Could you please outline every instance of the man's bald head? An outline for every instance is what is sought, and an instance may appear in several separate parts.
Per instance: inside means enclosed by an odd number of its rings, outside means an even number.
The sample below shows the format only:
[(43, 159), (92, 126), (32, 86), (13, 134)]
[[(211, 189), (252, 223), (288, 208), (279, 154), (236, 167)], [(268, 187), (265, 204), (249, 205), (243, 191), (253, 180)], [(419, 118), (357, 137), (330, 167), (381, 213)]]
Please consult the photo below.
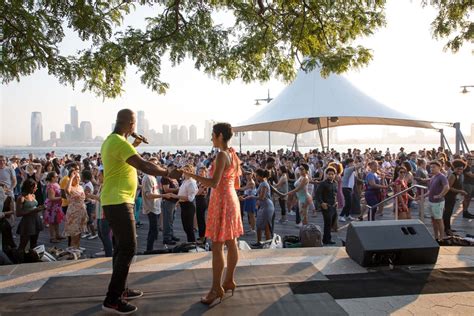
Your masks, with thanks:
[(134, 121), (135, 115), (133, 111), (129, 109), (121, 109), (117, 114), (116, 123), (119, 124), (128, 124)]
[(135, 114), (132, 110), (128, 109), (122, 109), (117, 113), (116, 124), (116, 129), (115, 127), (116, 132), (125, 133), (128, 137), (133, 131), (134, 133), (136, 120), (135, 118)]

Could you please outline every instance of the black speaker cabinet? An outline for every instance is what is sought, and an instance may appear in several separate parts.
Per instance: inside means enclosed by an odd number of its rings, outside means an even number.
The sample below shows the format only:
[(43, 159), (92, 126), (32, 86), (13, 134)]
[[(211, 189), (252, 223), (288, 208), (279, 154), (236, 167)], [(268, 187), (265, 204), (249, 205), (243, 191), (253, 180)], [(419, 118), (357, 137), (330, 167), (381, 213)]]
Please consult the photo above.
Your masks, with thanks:
[(385, 220), (381, 221), (353, 222), (348, 226), (346, 241), (346, 251), (351, 258), (362, 266), (371, 266), (386, 265), (392, 263), (396, 265), (427, 264), (435, 264), (439, 253), (439, 245), (432, 236), (425, 225), (419, 220)]

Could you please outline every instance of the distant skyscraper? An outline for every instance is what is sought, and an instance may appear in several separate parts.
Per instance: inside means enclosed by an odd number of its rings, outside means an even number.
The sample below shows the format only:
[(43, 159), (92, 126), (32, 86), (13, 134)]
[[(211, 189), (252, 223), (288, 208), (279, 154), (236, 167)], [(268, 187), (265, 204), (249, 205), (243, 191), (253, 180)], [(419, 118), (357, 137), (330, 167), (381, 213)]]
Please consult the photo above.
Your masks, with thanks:
[(55, 131), (52, 131), (50, 134), (50, 140), (53, 141), (57, 140), (57, 135)]
[(177, 145), (178, 143), (178, 126), (176, 125), (172, 125), (171, 128), (170, 139), (170, 143), (173, 145)]
[(80, 125), (80, 140), (83, 141), (91, 141), (92, 139), (92, 126), (91, 122), (87, 121), (83, 121)]
[(34, 146), (38, 146), (42, 144), (43, 140), (43, 131), (42, 120), (42, 116), (41, 112), (32, 112), (31, 117), (31, 145)]
[(71, 124), (74, 130), (78, 129), (79, 127), (79, 123), (78, 112), (76, 106), (72, 106), (70, 110), (71, 120)]
[(187, 144), (189, 140), (188, 133), (188, 128), (185, 126), (181, 126), (179, 130), (179, 132), (178, 143), (182, 145)]
[(70, 124), (65, 124), (64, 139), (66, 141), (71, 141), (73, 140), (74, 130), (72, 125)]
[(137, 114), (137, 132), (140, 134), (146, 136), (144, 137), (149, 137), (149, 124), (147, 120), (145, 118), (145, 112), (143, 111), (138, 111)]
[(165, 123), (162, 127), (163, 143), (165, 144), (169, 144), (170, 142), (170, 129), (169, 125), (165, 125)]
[(212, 134), (212, 130), (213, 126), (215, 123), (215, 121), (211, 120), (207, 120), (205, 121), (204, 134), (204, 140), (207, 141), (211, 139)]
[(197, 127), (195, 125), (191, 125), (189, 128), (189, 142), (192, 144), (196, 144), (197, 140)]

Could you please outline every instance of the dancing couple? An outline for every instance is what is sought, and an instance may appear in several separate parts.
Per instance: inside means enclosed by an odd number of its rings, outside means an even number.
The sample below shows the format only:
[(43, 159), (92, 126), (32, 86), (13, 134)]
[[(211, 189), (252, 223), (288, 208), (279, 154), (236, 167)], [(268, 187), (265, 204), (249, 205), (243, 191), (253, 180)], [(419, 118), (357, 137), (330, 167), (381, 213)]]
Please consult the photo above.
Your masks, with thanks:
[[(227, 291), (234, 292), (236, 285), (234, 278), (234, 274), (238, 259), (237, 237), (243, 234), (239, 200), (236, 193), (236, 189), (239, 185), (240, 169), (240, 162), (235, 151), (227, 145), (232, 135), (232, 129), (229, 124), (221, 123), (214, 125), (212, 135), (213, 146), (220, 150), (212, 167), (210, 178), (202, 177), (184, 170), (171, 174), (165, 169), (143, 159), (135, 149), (144, 139), (134, 133), (136, 124), (136, 117), (134, 112), (128, 109), (124, 109), (118, 112), (114, 132), (104, 141), (101, 150), (104, 172), (104, 181), (101, 193), (101, 204), (114, 236), (113, 270), (106, 297), (101, 308), (105, 311), (121, 315), (134, 313), (138, 308), (127, 301), (143, 296), (143, 291), (131, 289), (126, 287), (129, 269), (137, 248), (135, 220), (134, 215), (134, 204), (137, 185), (137, 169), (149, 175), (171, 177), (178, 177), (185, 174), (206, 186), (212, 188), (207, 218), (206, 237), (212, 240), (212, 258), (213, 280), (211, 289), (205, 297), (201, 298), (202, 304), (211, 305), (217, 300), (221, 301)], [(224, 266), (224, 245), (227, 245), (227, 268), (225, 277), (222, 282)], [(128, 143), (127, 138), (132, 135), (136, 138), (133, 144)]]

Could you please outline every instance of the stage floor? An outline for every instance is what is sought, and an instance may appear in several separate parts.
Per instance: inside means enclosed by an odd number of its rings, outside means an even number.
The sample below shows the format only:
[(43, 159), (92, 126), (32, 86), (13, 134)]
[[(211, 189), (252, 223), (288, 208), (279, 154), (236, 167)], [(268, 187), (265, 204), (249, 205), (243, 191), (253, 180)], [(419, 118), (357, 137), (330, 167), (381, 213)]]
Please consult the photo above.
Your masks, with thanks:
[[(242, 251), (236, 276), (236, 280), (239, 285), (233, 297), (227, 295), (223, 302), (210, 308), (199, 303), (199, 297), (205, 295), (210, 285), (211, 269), (210, 253), (175, 254), (144, 256), (137, 256), (130, 273), (129, 287), (142, 289), (145, 293), (144, 297), (133, 302), (139, 307), (137, 315), (273, 315), (389, 315), (474, 315), (474, 248), (441, 247), (437, 265), (398, 266), (391, 272), (387, 267), (363, 269), (349, 258), (343, 247), (312, 248)], [(111, 263), (108, 257), (75, 261), (0, 266), (0, 315), (102, 315), (101, 304), (111, 272)]]

